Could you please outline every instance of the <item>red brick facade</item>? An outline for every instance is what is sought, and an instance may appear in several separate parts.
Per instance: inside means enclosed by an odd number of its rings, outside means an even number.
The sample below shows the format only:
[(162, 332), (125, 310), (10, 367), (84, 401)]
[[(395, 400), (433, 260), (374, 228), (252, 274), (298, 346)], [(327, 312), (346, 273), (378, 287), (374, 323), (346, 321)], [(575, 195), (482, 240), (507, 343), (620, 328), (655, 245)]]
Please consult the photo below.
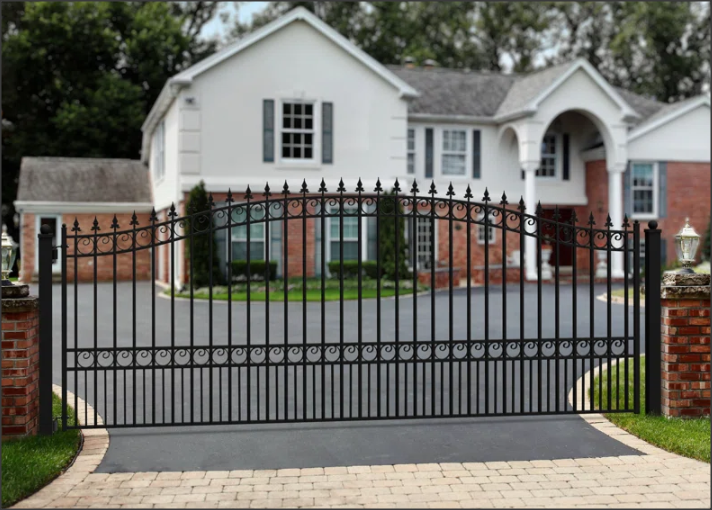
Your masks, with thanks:
[[(36, 218), (34, 214), (24, 213), (22, 217), (22, 259), (20, 279), (26, 282), (33, 281), (37, 276), (37, 269), (35, 265), (35, 252), (37, 244)], [(63, 215), (63, 220), (67, 225), (70, 236), (75, 217), (79, 223), (82, 235), (91, 234), (95, 216), (99, 225), (98, 234), (112, 233), (111, 225), (114, 217), (114, 213), (98, 214), (76, 214), (68, 213)], [(105, 245), (99, 242), (99, 251), (106, 250), (110, 253), (96, 257), (96, 281), (112, 281), (114, 277), (113, 258), (111, 254), (112, 240)], [(135, 251), (136, 263), (136, 280), (150, 280), (150, 265), (151, 249), (144, 249)], [(117, 255), (116, 266), (116, 277), (118, 281), (131, 280), (133, 273), (133, 256), (130, 252)], [(76, 262), (78, 269), (78, 282), (94, 282), (94, 257), (79, 257)], [(75, 261), (72, 256), (75, 252), (75, 242), (70, 239), (68, 243), (67, 277), (70, 282), (74, 281)], [(130, 230), (132, 213), (116, 214), (120, 231)], [(117, 244), (120, 250), (129, 248), (132, 243), (131, 235), (118, 237)], [(150, 226), (149, 213), (137, 214), (138, 227)], [(89, 252), (93, 249), (91, 245), (83, 246), (79, 240), (79, 252)], [(57, 239), (61, 239), (61, 234), (57, 234)]]
[[(710, 163), (667, 162), (667, 215), (657, 220), (667, 242), (666, 261), (675, 261), (674, 237), (687, 217), (699, 233), (703, 232), (709, 220), (710, 202)], [(591, 211), (598, 228), (604, 225), (608, 211), (608, 172), (604, 160), (586, 162), (585, 180), (587, 205), (567, 208), (575, 212), (581, 225), (585, 225)], [(436, 255), (439, 267), (447, 267), (452, 250), (453, 266), (460, 269), (464, 278), (467, 267), (467, 228), (462, 222), (453, 222), (453, 242), (450, 243), (448, 221), (437, 221), (437, 240)], [(35, 261), (36, 234), (34, 214), (22, 214), (22, 258), (25, 262), (21, 270), (22, 281), (29, 281), (36, 276)], [(302, 220), (288, 221), (288, 264), (287, 272), (290, 277), (302, 276), (303, 259)], [(471, 225), (471, 270), (473, 283), (483, 283), (485, 246), (477, 241), (479, 225)], [(489, 254), (490, 282), (496, 284), (502, 281), (502, 229), (494, 227), (495, 239), (488, 247)], [(306, 221), (307, 231), (307, 276), (314, 276), (316, 272), (316, 220), (311, 219)], [(170, 258), (170, 244), (158, 247), (156, 274), (160, 281), (169, 282), (171, 269)], [(185, 243), (179, 241), (174, 248), (180, 261), (174, 269), (176, 277), (185, 283), (189, 282), (188, 261), (185, 251)], [(137, 279), (149, 279), (151, 275), (150, 250), (141, 250), (136, 253)], [(97, 260), (97, 280), (104, 281), (113, 279), (113, 261), (111, 256), (100, 256)], [(130, 279), (132, 274), (132, 254), (122, 254), (117, 257), (117, 280)], [(79, 259), (79, 281), (92, 281), (94, 276), (93, 257)], [(577, 272), (588, 274), (590, 263), (588, 250), (576, 249)], [(508, 232), (506, 240), (506, 250), (509, 257), (521, 249), (519, 234)], [(90, 233), (94, 214), (65, 214), (66, 219), (77, 217), (84, 233)], [(101, 214), (97, 217), (102, 233), (109, 232), (113, 214)], [(507, 282), (519, 281), (519, 268), (510, 262), (507, 271)], [(130, 214), (123, 213), (117, 215), (122, 230), (129, 228)], [(185, 215), (184, 206), (188, 196), (187, 192), (178, 207), (179, 216)], [(226, 193), (215, 193), (212, 198), (218, 203), (226, 200)], [(149, 214), (139, 214), (139, 225), (148, 225)], [(168, 213), (167, 209), (158, 212), (159, 221), (165, 221)], [(73, 260), (68, 260), (69, 280), (73, 279)], [(119, 246), (129, 245), (130, 238), (119, 240)], [(234, 201), (244, 201), (244, 195), (235, 193)], [(162, 239), (169, 239), (170, 232), (159, 233)], [(552, 209), (555, 204), (544, 204), (545, 210)], [(641, 237), (647, 223), (641, 224)], [(74, 249), (71, 242), (68, 253), (72, 254)], [(283, 230), (281, 246), (285, 244)], [(290, 211), (297, 216), (301, 211)], [(261, 195), (256, 195), (255, 199), (262, 199)], [(284, 260), (284, 252), (279, 255)]]
[(3, 440), (13, 437), (36, 434), (38, 425), (39, 399), (39, 348), (37, 298), (26, 298), (15, 300), (3, 298), (2, 326), (2, 416)]
[[(674, 244), (674, 237), (684, 225), (686, 216), (690, 218), (690, 225), (694, 227), (698, 234), (703, 235), (710, 221), (711, 199), (710, 200), (711, 178), (710, 163), (667, 162), (667, 212), (666, 217), (657, 219), (659, 227), (662, 231), (662, 237), (667, 240), (666, 247), (666, 260), (668, 264), (677, 259)], [(698, 259), (701, 254), (698, 250)]]
[(694, 294), (687, 292), (679, 292), (679, 287), (663, 287), (661, 306), (662, 392), (662, 411), (665, 416), (686, 417), (695, 417), (710, 414), (710, 298), (708, 277), (705, 292)]

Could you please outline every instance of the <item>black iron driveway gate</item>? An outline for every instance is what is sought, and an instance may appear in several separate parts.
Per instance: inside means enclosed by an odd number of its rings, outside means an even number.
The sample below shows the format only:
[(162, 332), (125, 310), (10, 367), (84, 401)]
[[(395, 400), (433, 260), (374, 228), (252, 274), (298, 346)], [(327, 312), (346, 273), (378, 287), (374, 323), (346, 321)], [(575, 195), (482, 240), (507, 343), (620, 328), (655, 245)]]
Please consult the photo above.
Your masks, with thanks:
[[(524, 204), (493, 203), (487, 193), (476, 203), (470, 190), (456, 200), (452, 186), (439, 198), (433, 183), (423, 197), (414, 182), (409, 194), (395, 184), (395, 196), (379, 185), (370, 193), (360, 183), (351, 193), (341, 184), (335, 193), (329, 193), (323, 183), (315, 194), (307, 189), (306, 181), (298, 193), (272, 193), (267, 185), (258, 198), (248, 190), (236, 200), (229, 192), (224, 206), (216, 206), (210, 196), (210, 209), (179, 218), (173, 206), (163, 222), (153, 212), (147, 224), (120, 225), (115, 217), (110, 229), (100, 230), (97, 220), (85, 230), (77, 223), (62, 227), (61, 339), (63, 426), (67, 425), (69, 403), (84, 427), (133, 427), (236, 423), (395, 419), (639, 411), (640, 284), (640, 230), (638, 221), (613, 231), (610, 220), (597, 229), (592, 218), (580, 225), (575, 215), (563, 223), (557, 212), (547, 220), (539, 204), (534, 214), (526, 213)], [(281, 259), (281, 280), (297, 290), (278, 291), (267, 263), (262, 283), (230, 283), (227, 307), (218, 310), (211, 285), (207, 303), (208, 313), (197, 318), (196, 308), (206, 306), (189, 283), (188, 300), (179, 298), (174, 284), (167, 299), (156, 286), (160, 250), (168, 250), (171, 282), (178, 278), (176, 260), (200, 238), (228, 229), (227, 260), (233, 260), (233, 238), (243, 242), (247, 281), (254, 279), (250, 257), (264, 249), (264, 260)], [(524, 266), (525, 238), (536, 238), (538, 274), (542, 274), (543, 250), (573, 247), (573, 278), (564, 281), (556, 256), (552, 282), (526, 283), (523, 269), (516, 283), (489, 284), (494, 268), (506, 275), (512, 265)], [(415, 271), (395, 275), (394, 281), (367, 279), (362, 269), (366, 242), (375, 253), (377, 275), (383, 272), (382, 232), (390, 231), (395, 255), (401, 254), (402, 229), (421, 234), (408, 236), (408, 265), (426, 273), (425, 287)], [(327, 276), (327, 234), (332, 261), (339, 261), (337, 274), (344, 274), (345, 240), (357, 243), (356, 301), (345, 300), (345, 280)], [(611, 269), (615, 254), (622, 254), (626, 277), (622, 325), (612, 326)], [(454, 263), (455, 236), (464, 236), (466, 249), (465, 288), (456, 288)], [(648, 230), (646, 263), (659, 266), (659, 230)], [(474, 249), (483, 250), (484, 287), (472, 286)], [(143, 252), (150, 254), (150, 283), (137, 282), (137, 263)], [(128, 259), (131, 265), (131, 284), (117, 283), (117, 267)], [(77, 275), (85, 258), (94, 282), (81, 286)], [(291, 279), (289, 258), (300, 252), (301, 276)], [(597, 295), (604, 285), (609, 297), (604, 311), (594, 312)], [(593, 366), (618, 364), (594, 385)], [(280, 228), (283, 246), (278, 253), (270, 253), (273, 229)], [(450, 279), (445, 290), (435, 290), (440, 263)], [(632, 389), (624, 376), (612, 396), (611, 376), (634, 373)], [(600, 391), (570, 390), (587, 371), (586, 385)], [(508, 260), (507, 242), (520, 245), (518, 260)], [(98, 283), (98, 267), (112, 271), (109, 283)], [(607, 277), (597, 283), (594, 271), (605, 260)], [(94, 406), (94, 415), (78, 405), (77, 394)], [(93, 310), (83, 305), (79, 293), (92, 294)], [(329, 285), (339, 290), (339, 300), (327, 301)], [(317, 278), (307, 277), (309, 260), (315, 260)], [(41, 243), (41, 260), (52, 257), (46, 241)], [(375, 299), (362, 298), (368, 283), (375, 291)], [(316, 231), (321, 233), (317, 243), (302, 242)], [(589, 263), (584, 275), (576, 268), (584, 259)], [(234, 282), (231, 264), (227, 267), (229, 282)], [(185, 269), (192, 275), (192, 258)], [(375, 230), (365, 235), (364, 224)], [(573, 324), (564, 334), (562, 324)], [(170, 333), (160, 333), (169, 322)]]

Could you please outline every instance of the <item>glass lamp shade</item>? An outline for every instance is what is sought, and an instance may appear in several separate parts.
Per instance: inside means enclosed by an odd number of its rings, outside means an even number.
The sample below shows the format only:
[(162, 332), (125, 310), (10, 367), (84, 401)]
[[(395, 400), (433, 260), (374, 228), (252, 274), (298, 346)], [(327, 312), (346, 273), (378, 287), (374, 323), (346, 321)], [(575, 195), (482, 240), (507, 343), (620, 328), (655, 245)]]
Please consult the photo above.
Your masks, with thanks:
[(17, 252), (17, 245), (7, 233), (7, 228), (3, 224), (1, 249), (2, 277), (3, 280), (9, 280), (9, 274), (12, 270), (15, 260)]
[(700, 240), (700, 237), (689, 224), (689, 218), (686, 218), (685, 226), (682, 229), (675, 237), (675, 246), (678, 259), (685, 268), (691, 267), (695, 261), (695, 257)]

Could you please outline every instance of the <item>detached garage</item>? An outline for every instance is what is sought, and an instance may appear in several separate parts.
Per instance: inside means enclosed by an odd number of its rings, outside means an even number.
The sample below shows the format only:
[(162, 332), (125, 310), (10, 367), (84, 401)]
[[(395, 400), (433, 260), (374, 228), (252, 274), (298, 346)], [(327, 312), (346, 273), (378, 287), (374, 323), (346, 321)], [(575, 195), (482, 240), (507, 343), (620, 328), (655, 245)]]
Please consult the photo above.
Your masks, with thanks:
[[(21, 162), (16, 209), (20, 215), (20, 239), (21, 257), (20, 280), (24, 282), (36, 281), (38, 272), (37, 234), (42, 224), (49, 224), (55, 233), (55, 244), (60, 245), (61, 226), (64, 222), (70, 230), (77, 219), (81, 233), (91, 234), (95, 218), (100, 232), (109, 232), (115, 215), (118, 221), (119, 230), (128, 230), (134, 211), (140, 225), (148, 225), (153, 203), (149, 171), (139, 160), (83, 158), (26, 157)], [(137, 279), (150, 279), (150, 250), (137, 251)], [(78, 259), (78, 281), (92, 281), (94, 277), (93, 257)], [(98, 257), (97, 280), (111, 280), (113, 276), (113, 257)], [(117, 279), (130, 279), (132, 268), (131, 254), (117, 256)], [(71, 258), (68, 262), (68, 281), (74, 280), (74, 265)], [(58, 258), (53, 268), (55, 273), (60, 274), (60, 263)], [(68, 246), (68, 254), (73, 253), (73, 246)]]

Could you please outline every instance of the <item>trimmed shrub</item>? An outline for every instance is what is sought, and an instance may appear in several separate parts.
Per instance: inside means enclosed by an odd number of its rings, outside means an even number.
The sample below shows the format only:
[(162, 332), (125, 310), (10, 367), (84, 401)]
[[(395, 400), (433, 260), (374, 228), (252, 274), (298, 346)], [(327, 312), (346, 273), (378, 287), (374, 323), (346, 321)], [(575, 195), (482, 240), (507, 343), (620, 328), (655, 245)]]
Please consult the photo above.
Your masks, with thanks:
[[(344, 275), (344, 279), (353, 279), (358, 278), (358, 261), (350, 261), (343, 261)], [(362, 261), (361, 265), (362, 267), (362, 275), (372, 279), (378, 279), (377, 270), (377, 263), (374, 261)], [(332, 261), (328, 263), (329, 272), (333, 278), (339, 278), (341, 267), (341, 263), (338, 261)]]
[[(264, 260), (251, 260), (249, 266), (251, 280), (265, 280), (267, 275), (267, 267), (269, 267), (269, 277), (270, 281), (276, 280), (277, 270), (277, 261), (270, 261), (268, 266)], [(235, 260), (231, 262), (232, 268), (232, 274), (233, 278), (243, 279), (247, 280), (248, 274), (248, 265), (246, 260)]]

